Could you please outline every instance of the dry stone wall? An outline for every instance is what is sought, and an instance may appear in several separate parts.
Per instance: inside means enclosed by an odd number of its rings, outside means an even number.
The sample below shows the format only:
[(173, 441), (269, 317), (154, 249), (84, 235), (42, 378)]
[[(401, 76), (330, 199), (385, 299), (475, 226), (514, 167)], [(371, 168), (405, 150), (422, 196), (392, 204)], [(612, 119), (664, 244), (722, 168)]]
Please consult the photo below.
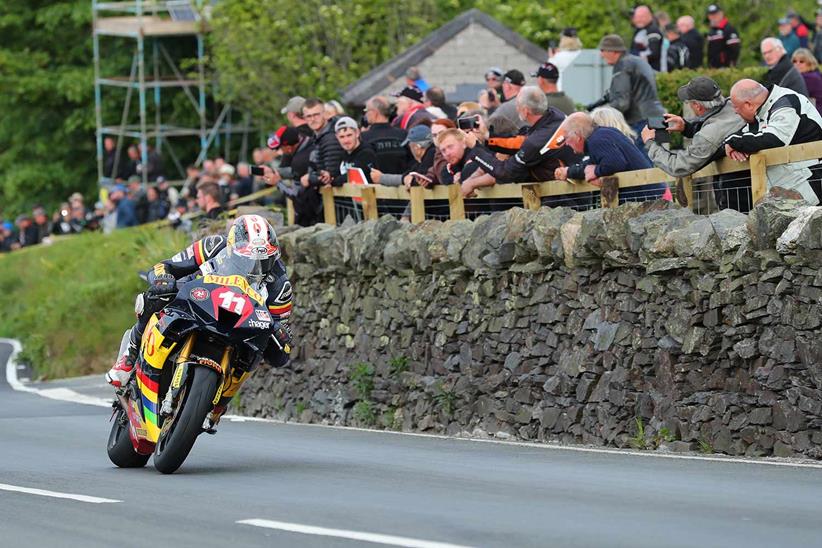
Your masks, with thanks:
[(822, 456), (822, 207), (769, 198), (748, 216), (728, 210), (704, 218), (660, 201), (581, 213), (561, 208), (530, 211), (515, 209), (471, 221), (427, 222), (416, 227), (390, 218), (337, 228), (322, 225), (287, 232), (280, 237), (295, 288), (294, 329), (298, 347), (291, 367), (257, 370), (237, 403), (241, 412), (290, 420), (462, 435), (683, 451), (715, 451), (732, 455)]

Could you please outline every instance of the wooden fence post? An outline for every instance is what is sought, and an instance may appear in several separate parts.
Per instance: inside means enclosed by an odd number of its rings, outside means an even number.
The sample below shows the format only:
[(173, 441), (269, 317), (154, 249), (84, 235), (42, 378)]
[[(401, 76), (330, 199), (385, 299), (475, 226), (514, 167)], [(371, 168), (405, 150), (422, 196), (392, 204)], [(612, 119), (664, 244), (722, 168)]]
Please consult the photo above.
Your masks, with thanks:
[(411, 222), (414, 224), (421, 224), (425, 219), (424, 188), (417, 186), (412, 186), (410, 189), (411, 200), (410, 198), (411, 214)]
[(619, 179), (615, 176), (606, 176), (600, 178), (601, 186), (600, 199), (601, 197), (601, 207), (606, 208), (614, 208), (618, 206), (619, 202)]
[(465, 220), (465, 215), (464, 199), (461, 190), (461, 185), (457, 184), (453, 184), (448, 186), (449, 198), (449, 204), (450, 220)]
[(761, 153), (756, 153), (749, 156), (749, 161), (751, 176), (751, 181), (752, 203), (755, 204), (766, 195), (768, 191), (766, 170), (767, 168), (765, 155)]
[(324, 222), (335, 227), (337, 223), (334, 201), (334, 192), (333, 187), (323, 186), (321, 190), (323, 204), (324, 218)]
[(541, 205), (539, 185), (528, 184), (521, 187), (523, 203), (523, 208), (531, 210), (540, 210)]
[(286, 217), (287, 225), (295, 225), (295, 210), (293, 202), (291, 198), (286, 198), (286, 207), (287, 213)]
[[(695, 206), (694, 202), (694, 198), (693, 177), (690, 175), (680, 178), (679, 183), (682, 185), (682, 196), (686, 202), (679, 204), (684, 207), (689, 207), (693, 210)], [(678, 189), (677, 193), (678, 197), (680, 193)]]
[(364, 186), (360, 186), (360, 191), (362, 199), (363, 213), (364, 220), (376, 220), (378, 217), (378, 213), (376, 193), (376, 189), (372, 186)]

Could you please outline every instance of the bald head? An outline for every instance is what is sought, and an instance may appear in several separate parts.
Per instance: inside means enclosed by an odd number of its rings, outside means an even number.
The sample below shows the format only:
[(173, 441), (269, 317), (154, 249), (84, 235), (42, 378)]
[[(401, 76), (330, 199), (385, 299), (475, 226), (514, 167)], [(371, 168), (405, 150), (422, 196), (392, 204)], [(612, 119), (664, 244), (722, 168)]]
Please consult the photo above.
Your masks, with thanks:
[(593, 132), (594, 126), (591, 116), (586, 112), (576, 112), (568, 116), (561, 124), (560, 129), (564, 132), (565, 138), (565, 143), (578, 153), (582, 153), (584, 149), (584, 143)]
[(680, 33), (684, 34), (695, 28), (695, 22), (692, 16), (687, 15), (678, 18), (676, 22), (677, 27)]
[(633, 14), (632, 21), (635, 27), (639, 28), (643, 28), (649, 24), (653, 21), (653, 14), (650, 8), (646, 5), (638, 5), (634, 10)]
[(730, 98), (734, 109), (741, 118), (749, 123), (755, 120), (756, 113), (768, 97), (768, 90), (762, 85), (754, 80), (748, 79), (743, 79), (736, 83), (731, 89)]

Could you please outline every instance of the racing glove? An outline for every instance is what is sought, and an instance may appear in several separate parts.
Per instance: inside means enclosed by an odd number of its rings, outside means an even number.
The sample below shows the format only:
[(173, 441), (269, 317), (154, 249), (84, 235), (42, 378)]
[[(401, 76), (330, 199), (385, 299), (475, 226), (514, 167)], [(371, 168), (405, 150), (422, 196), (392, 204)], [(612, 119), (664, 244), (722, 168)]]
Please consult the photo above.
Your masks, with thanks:
[(275, 346), (287, 354), (291, 352), (292, 334), (289, 324), (284, 322), (280, 322), (272, 332), (272, 341)]

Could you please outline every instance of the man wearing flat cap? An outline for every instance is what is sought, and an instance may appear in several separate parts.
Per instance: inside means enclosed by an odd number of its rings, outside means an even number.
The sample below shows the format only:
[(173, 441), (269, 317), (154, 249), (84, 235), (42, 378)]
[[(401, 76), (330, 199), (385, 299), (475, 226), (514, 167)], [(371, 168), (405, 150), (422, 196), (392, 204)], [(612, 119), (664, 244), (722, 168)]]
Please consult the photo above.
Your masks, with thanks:
[[(624, 41), (619, 35), (611, 34), (603, 37), (599, 43), (600, 54), (607, 64), (614, 68), (609, 90), (597, 106), (606, 104), (622, 112), (627, 122), (638, 134), (647, 123), (648, 118), (662, 116), (665, 110), (658, 98), (655, 74), (650, 65), (642, 59), (627, 52)], [(642, 150), (642, 141), (637, 137), (636, 145)]]

